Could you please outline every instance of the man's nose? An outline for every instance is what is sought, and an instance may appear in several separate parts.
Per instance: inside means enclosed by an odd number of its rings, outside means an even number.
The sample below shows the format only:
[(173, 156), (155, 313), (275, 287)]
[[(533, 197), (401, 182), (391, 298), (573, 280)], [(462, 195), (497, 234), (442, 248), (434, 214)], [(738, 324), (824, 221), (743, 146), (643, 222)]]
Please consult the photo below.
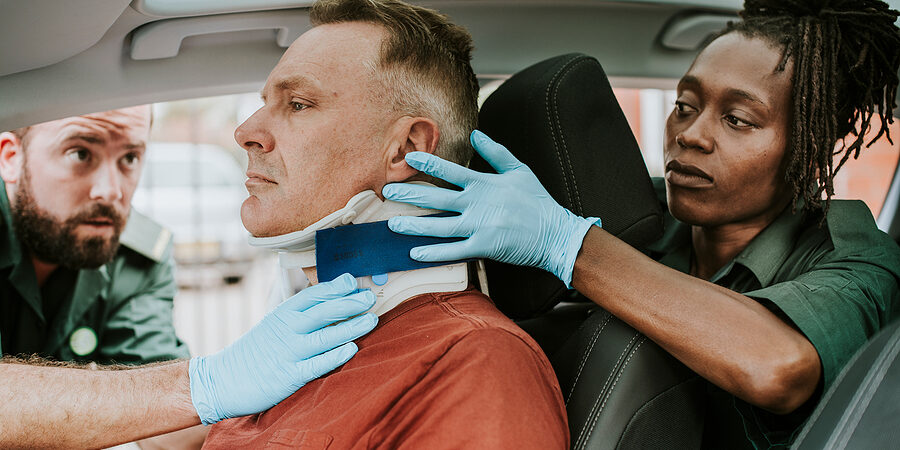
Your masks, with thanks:
[(715, 119), (711, 113), (700, 113), (689, 125), (676, 135), (676, 143), (683, 148), (688, 149), (694, 149), (706, 153), (710, 153), (714, 150), (715, 144), (711, 131)]
[(117, 165), (113, 163), (105, 163), (94, 173), (93, 182), (90, 193), (91, 200), (100, 200), (109, 203), (113, 203), (122, 199), (123, 195), (122, 189), (123, 183), (122, 177), (124, 176), (118, 169)]
[(264, 112), (264, 107), (258, 110), (235, 130), (234, 136), (237, 143), (248, 152), (255, 151), (270, 152), (274, 147), (274, 139), (271, 134), (264, 125), (268, 122), (263, 119)]

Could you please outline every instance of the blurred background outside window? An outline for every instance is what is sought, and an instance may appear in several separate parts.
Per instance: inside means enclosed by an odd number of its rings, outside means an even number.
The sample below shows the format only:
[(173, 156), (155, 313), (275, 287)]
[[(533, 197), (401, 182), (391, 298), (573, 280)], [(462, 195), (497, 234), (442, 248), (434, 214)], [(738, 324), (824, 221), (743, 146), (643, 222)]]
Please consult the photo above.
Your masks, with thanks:
[[(169, 228), (174, 235), (179, 290), (175, 303), (175, 325), (180, 337), (188, 343), (193, 355), (205, 355), (219, 350), (245, 332), (273, 307), (272, 288), (279, 275), (274, 254), (250, 246), (240, 220), (240, 205), (248, 195), (244, 186), (247, 155), (233, 139), (234, 129), (262, 105), (257, 93), (242, 94), (154, 104), (154, 121), (149, 149), (141, 181), (133, 202), (135, 208)], [(835, 181), (836, 198), (862, 198), (877, 218), (900, 157), (900, 125), (892, 126), (893, 145), (883, 138), (870, 148), (864, 150), (858, 160), (848, 162), (840, 171)], [(663, 176), (663, 137), (665, 121), (674, 104), (674, 90), (616, 88), (615, 93), (642, 150), (650, 176)], [(499, 82), (485, 84), (481, 98), (486, 97)]]

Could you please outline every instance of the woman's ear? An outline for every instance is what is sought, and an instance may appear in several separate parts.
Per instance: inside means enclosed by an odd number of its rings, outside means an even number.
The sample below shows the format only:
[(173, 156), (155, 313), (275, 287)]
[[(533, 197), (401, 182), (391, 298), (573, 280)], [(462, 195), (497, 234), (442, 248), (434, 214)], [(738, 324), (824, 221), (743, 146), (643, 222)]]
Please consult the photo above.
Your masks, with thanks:
[(416, 150), (433, 154), (437, 147), (440, 134), (437, 124), (434, 120), (422, 117), (403, 117), (395, 123), (393, 138), (386, 152), (386, 183), (406, 181), (420, 173), (408, 165), (405, 160), (405, 155)]
[(21, 174), (23, 161), (23, 150), (21, 140), (14, 134), (10, 132), (2, 132), (0, 135), (0, 176), (8, 186), (17, 182)]

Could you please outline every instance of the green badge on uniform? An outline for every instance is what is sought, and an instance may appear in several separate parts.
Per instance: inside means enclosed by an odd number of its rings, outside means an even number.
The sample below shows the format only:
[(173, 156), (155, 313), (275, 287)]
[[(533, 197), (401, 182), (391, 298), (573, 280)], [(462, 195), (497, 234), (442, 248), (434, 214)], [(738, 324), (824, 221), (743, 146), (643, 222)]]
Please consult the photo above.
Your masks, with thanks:
[(97, 348), (98, 340), (96, 333), (90, 327), (80, 327), (73, 332), (70, 337), (70, 348), (76, 355), (83, 356), (90, 354)]

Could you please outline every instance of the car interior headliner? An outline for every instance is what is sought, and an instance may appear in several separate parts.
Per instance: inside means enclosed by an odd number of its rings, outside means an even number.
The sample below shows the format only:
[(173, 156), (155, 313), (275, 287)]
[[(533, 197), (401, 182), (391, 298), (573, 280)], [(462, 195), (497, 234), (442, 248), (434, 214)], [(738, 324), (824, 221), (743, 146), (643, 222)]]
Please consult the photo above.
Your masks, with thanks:
[[(288, 44), (309, 28), (308, 7), (312, 1), (270, 0), (81, 0), (77, 2), (33, 0), (0, 3), (0, 16), (7, 18), (0, 34), (0, 131), (56, 118), (138, 104), (258, 90)], [(597, 57), (616, 84), (634, 87), (672, 87), (708, 36), (734, 17), (741, 6), (741, 0), (562, 0), (440, 0), (414, 2), (438, 9), (469, 29), (476, 44), (472, 66), (483, 81), (504, 77), (542, 59), (569, 52), (580, 52)], [(900, 0), (891, 0), (896, 8)]]

